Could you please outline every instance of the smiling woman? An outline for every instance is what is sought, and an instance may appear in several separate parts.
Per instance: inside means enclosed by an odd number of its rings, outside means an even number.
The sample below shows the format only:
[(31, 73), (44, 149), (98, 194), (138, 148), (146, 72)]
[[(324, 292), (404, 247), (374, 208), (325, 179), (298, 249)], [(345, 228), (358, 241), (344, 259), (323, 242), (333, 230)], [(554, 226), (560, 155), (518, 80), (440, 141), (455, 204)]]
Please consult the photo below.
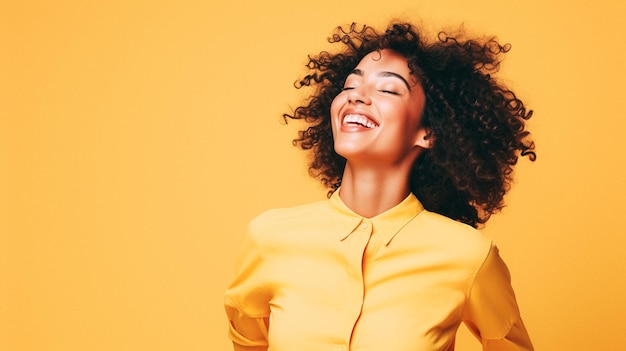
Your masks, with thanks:
[(310, 128), (303, 130), (295, 141), (304, 149), (313, 151), (310, 171), (330, 188), (329, 196), (342, 185), (345, 161), (334, 149), (330, 114), (331, 103), (351, 82), (353, 70), (366, 55), (386, 49), (404, 57), (408, 65), (404, 70), (411, 73), (407, 78), (417, 80), (425, 95), (426, 102), (421, 118), (421, 123), (437, 141), (430, 150), (417, 159), (411, 172), (411, 189), (428, 209), (476, 227), (503, 207), (503, 197), (510, 184), (513, 168), (520, 154), (535, 160), (534, 147), (524, 123), (532, 114), (511, 90), (499, 83), (493, 75), (498, 71), (501, 55), (510, 50), (510, 45), (501, 45), (493, 38), (482, 41), (472, 39), (452, 38), (441, 32), (437, 41), (427, 42), (414, 27), (407, 24), (393, 24), (384, 34), (380, 34), (370, 27), (357, 28), (354, 24), (347, 31), (339, 27), (330, 40), (344, 47), (345, 51), (335, 54), (324, 52), (310, 59), (311, 72), (300, 81), (298, 87), (313, 86), (319, 89), (307, 104), (296, 108), (293, 114), (286, 114), (285, 118), (304, 119), (310, 122)]
[[(424, 93), (420, 84), (409, 70), (407, 60), (396, 52), (386, 49), (366, 55), (346, 80), (343, 91), (336, 96), (331, 105), (330, 110), (335, 152), (349, 161), (344, 169), (343, 178), (348, 179), (361, 176), (366, 172), (379, 177), (394, 188), (408, 188), (408, 174), (415, 160), (422, 150), (431, 146), (427, 129), (421, 126), (420, 119), (425, 101)], [(406, 194), (397, 194), (403, 198), (390, 200), (395, 203), (379, 203), (380, 207), (367, 204), (358, 208), (353, 205), (353, 209), (365, 216), (373, 216), (393, 206), (404, 198)], [(344, 191), (353, 190), (344, 183)], [(353, 174), (360, 170), (361, 175)]]
[(484, 350), (533, 350), (519, 312), (508, 271), (493, 242), (475, 229), (501, 208), (520, 153), (534, 159), (534, 147), (524, 123), (531, 115), (514, 93), (491, 77), (497, 70), (501, 54), (509, 50), (492, 39), (483, 42), (440, 35), (436, 42), (427, 43), (413, 25), (397, 22), (381, 33), (370, 27), (338, 29), (330, 40), (344, 49), (337, 53), (323, 52), (309, 60), (310, 72), (297, 85), (316, 87), (314, 95), (285, 118), (302, 119), (310, 123), (294, 142), (312, 153), (311, 172), (330, 188), (328, 200), (296, 207), (266, 211), (250, 223), (244, 249), (238, 263), (237, 276), (226, 293), (225, 303), (230, 322), (230, 336), (236, 350), (446, 350), (454, 350), (456, 329), (464, 322), (480, 340)]

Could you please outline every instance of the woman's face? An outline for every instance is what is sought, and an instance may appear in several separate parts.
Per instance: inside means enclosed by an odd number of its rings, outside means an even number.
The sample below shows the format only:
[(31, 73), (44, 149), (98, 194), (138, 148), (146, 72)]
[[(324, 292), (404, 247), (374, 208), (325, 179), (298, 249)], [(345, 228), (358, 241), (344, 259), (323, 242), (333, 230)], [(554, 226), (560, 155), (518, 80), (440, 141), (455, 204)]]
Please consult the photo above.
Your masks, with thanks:
[(422, 148), (429, 147), (429, 141), (425, 139), (426, 130), (421, 127), (420, 120), (425, 100), (423, 89), (417, 80), (410, 72), (407, 61), (402, 55), (390, 50), (374, 51), (364, 57), (353, 71), (347, 78), (342, 92), (336, 96), (331, 105), (331, 117), (335, 151), (349, 161), (363, 160), (370, 163), (383, 163), (393, 165), (408, 162), (412, 163)]

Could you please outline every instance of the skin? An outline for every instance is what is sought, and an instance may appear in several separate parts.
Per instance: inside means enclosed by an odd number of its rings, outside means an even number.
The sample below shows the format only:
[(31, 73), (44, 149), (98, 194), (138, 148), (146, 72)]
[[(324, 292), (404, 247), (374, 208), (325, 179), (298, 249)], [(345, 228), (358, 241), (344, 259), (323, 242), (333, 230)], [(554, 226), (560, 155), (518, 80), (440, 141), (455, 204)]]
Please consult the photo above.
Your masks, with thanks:
[(335, 97), (331, 106), (331, 117), (335, 151), (347, 160), (339, 195), (344, 203), (356, 213), (365, 217), (373, 217), (399, 204), (410, 192), (409, 177), (412, 164), (422, 151), (432, 145), (428, 130), (421, 126), (421, 116), (424, 106), (425, 99), (423, 90), (417, 79), (410, 72), (406, 58), (395, 52), (388, 49), (366, 55), (346, 80), (343, 91)]

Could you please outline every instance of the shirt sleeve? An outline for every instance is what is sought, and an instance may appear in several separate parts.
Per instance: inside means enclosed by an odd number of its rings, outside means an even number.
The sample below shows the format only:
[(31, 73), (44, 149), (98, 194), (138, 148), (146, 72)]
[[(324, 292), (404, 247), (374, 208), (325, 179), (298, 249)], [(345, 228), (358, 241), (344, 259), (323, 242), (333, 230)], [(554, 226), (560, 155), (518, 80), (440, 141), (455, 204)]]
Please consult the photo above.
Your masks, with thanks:
[(269, 316), (270, 312), (269, 307), (270, 296), (263, 284), (263, 259), (257, 244), (249, 232), (244, 242), (243, 248), (237, 261), (235, 278), (225, 293), (225, 308), (229, 323), (229, 336), (236, 351), (266, 351), (268, 347)]
[(530, 351), (534, 350), (520, 314), (512, 286), (509, 271), (499, 254), (497, 247), (492, 245), (491, 249), (485, 261), (476, 276), (472, 285), (467, 303), (464, 309), (464, 322), (475, 336), (481, 340), (484, 351)]

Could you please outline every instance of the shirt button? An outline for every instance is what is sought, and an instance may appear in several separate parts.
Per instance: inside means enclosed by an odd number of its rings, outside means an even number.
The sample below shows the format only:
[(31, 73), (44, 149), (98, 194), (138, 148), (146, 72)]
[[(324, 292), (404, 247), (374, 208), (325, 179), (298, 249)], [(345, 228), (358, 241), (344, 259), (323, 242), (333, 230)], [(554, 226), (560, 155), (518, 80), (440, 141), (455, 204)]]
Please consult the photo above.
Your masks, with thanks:
[(360, 227), (363, 229), (367, 229), (369, 228), (369, 224), (366, 222), (362, 222), (364, 223), (361, 223)]

